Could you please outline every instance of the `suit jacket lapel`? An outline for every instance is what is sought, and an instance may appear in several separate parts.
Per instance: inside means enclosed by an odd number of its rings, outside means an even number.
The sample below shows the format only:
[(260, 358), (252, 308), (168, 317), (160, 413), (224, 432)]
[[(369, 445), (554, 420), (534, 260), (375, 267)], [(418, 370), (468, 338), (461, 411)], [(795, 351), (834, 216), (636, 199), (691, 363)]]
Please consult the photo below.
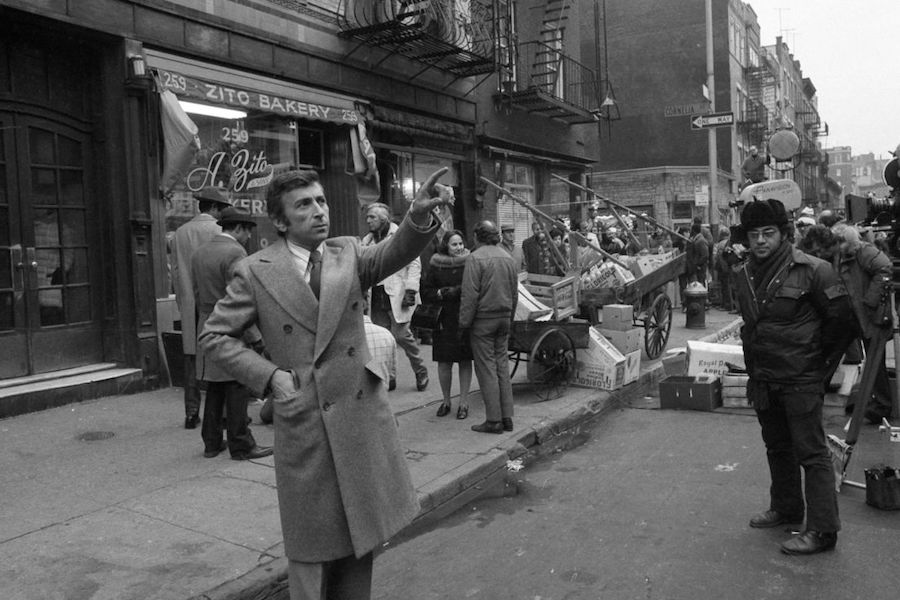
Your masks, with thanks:
[[(268, 257), (262, 259), (252, 268), (267, 290), (280, 306), (309, 331), (317, 332), (317, 325), (318, 303), (308, 284), (304, 281), (285, 242), (280, 240)], [(326, 273), (323, 271), (323, 288)]]
[(349, 261), (347, 252), (352, 251), (352, 247), (346, 246), (330, 245), (326, 240), (322, 260), (322, 265), (320, 295), (320, 304), (318, 312), (317, 332), (315, 348), (316, 358), (324, 351), (336, 331), (344, 312), (353, 277), (358, 277), (357, 271)]

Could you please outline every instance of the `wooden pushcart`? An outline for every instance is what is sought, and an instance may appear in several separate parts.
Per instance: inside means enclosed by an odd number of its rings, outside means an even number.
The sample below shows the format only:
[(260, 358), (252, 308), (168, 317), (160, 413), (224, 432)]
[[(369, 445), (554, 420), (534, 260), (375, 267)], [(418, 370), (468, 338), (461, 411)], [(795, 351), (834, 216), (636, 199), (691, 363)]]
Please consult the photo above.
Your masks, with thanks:
[(666, 284), (678, 278), (686, 269), (686, 254), (680, 253), (657, 268), (619, 287), (588, 290), (582, 290), (580, 294), (580, 302), (583, 312), (594, 316), (604, 304), (631, 304), (634, 308), (633, 314), (634, 324), (644, 329), (644, 350), (648, 359), (656, 359), (663, 353), (668, 342), (672, 323), (672, 302), (665, 290)]

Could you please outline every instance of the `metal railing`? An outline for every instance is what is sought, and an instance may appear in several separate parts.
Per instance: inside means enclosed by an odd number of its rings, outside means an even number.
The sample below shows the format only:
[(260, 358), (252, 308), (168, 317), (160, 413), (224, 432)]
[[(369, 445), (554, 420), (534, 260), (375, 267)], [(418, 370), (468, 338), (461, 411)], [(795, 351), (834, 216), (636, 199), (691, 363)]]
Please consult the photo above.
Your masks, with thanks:
[(599, 81), (594, 71), (564, 53), (561, 49), (539, 41), (520, 43), (516, 55), (518, 59), (515, 71), (515, 79), (507, 82), (501, 92), (513, 95), (519, 94), (536, 93), (550, 97), (586, 111), (598, 111), (600, 106), (599, 89)]
[(355, 39), (367, 45), (378, 46), (434, 67), (452, 72), (461, 76), (492, 72), (497, 69), (497, 56), (496, 43), (503, 11), (497, 0), (340, 0), (338, 11), (338, 23), (342, 37)]

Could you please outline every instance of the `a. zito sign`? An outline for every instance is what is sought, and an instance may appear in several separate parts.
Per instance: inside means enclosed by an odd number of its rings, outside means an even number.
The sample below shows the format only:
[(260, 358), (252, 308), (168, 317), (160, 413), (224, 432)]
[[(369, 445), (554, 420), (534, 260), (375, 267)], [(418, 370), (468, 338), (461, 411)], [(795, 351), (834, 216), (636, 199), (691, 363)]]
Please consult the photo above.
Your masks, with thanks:
[(228, 154), (223, 151), (216, 152), (211, 157), (207, 165), (195, 168), (188, 173), (186, 185), (193, 192), (197, 192), (208, 186), (216, 186), (223, 184), (226, 188), (239, 193), (251, 189), (263, 187), (269, 184), (272, 178), (274, 167), (268, 163), (264, 150), (252, 155), (248, 149), (240, 149), (227, 161)]

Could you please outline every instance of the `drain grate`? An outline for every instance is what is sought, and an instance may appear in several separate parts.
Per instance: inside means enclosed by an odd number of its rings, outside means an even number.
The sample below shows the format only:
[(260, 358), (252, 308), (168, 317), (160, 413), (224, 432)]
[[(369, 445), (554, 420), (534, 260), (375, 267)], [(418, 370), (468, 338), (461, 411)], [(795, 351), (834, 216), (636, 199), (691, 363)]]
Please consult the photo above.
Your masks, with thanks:
[(76, 439), (83, 441), (88, 441), (88, 442), (105, 440), (114, 437), (114, 432), (108, 431), (90, 431), (82, 433), (76, 436)]

